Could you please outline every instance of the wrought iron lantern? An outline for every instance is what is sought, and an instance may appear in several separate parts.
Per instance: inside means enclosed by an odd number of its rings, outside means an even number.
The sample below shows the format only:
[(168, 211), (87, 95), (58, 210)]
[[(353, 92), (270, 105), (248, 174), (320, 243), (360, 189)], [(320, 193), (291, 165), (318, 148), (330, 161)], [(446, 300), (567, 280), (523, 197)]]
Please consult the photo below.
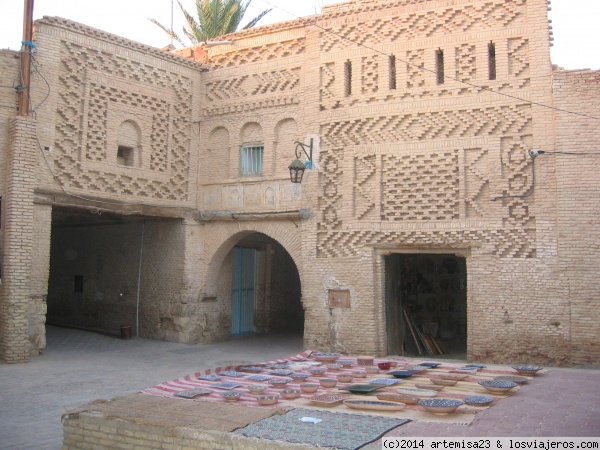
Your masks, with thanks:
[[(309, 146), (297, 141), (295, 143), (295, 153), (296, 159), (288, 166), (290, 173), (290, 179), (292, 183), (301, 183), (304, 172), (306, 169), (312, 167), (312, 160), (313, 140), (311, 137)], [(299, 159), (302, 155), (302, 151), (308, 159), (306, 164)], [(307, 154), (307, 148), (309, 152)]]

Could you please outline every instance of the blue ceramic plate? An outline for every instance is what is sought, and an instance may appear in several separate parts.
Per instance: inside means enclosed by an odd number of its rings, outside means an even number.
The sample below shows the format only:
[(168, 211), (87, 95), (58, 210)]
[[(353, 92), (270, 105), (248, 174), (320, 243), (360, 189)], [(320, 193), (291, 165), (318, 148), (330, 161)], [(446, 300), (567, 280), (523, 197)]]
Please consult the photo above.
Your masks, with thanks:
[(398, 383), (398, 380), (391, 379), (387, 378), (377, 378), (369, 381), (370, 384), (381, 385), (390, 386), (395, 384)]
[(204, 375), (200, 377), (199, 378), (199, 379), (209, 381), (217, 381), (221, 379), (222, 378), (218, 375), (212, 374), (208, 375)]
[(427, 363), (421, 363), (418, 365), (423, 366), (434, 368), (438, 367), (438, 366), (442, 364), (438, 363), (429, 363), (425, 362)]
[(221, 383), (216, 383), (211, 386), (211, 387), (228, 390), (234, 389), (241, 386), (240, 384), (232, 382), (219, 382)]
[(468, 396), (463, 399), (464, 403), (469, 404), (467, 405), (482, 406), (487, 405), (493, 401), (493, 398), (488, 396), (478, 395), (474, 395), (472, 396)]
[(388, 373), (396, 378), (408, 378), (414, 375), (415, 372), (409, 371), (394, 371)]
[(486, 365), (480, 364), (466, 364), (465, 368), (466, 367), (471, 367), (481, 369), (486, 368)]
[(272, 370), (269, 374), (281, 376), (286, 376), (291, 374), (294, 372), (291, 370), (282, 369), (278, 369), (276, 370)]
[(267, 381), (274, 377), (266, 375), (264, 375), (256, 374), (258, 375), (253, 375), (246, 377), (247, 380), (258, 381)]
[(351, 392), (351, 393), (360, 394), (366, 394), (382, 388), (385, 386), (383, 385), (363, 385), (355, 384), (357, 385), (352, 385), (345, 387), (340, 387), (339, 390), (347, 390)]
[(420, 406), (433, 407), (457, 407), (463, 404), (463, 401), (455, 399), (439, 398), (431, 398), (419, 400), (417, 404)]
[(196, 397), (198, 396), (207, 395), (213, 392), (214, 391), (210, 389), (200, 388), (196, 388), (198, 389), (186, 390), (180, 391), (175, 393), (174, 396), (191, 399)]
[(478, 382), (481, 386), (490, 388), (503, 389), (511, 389), (517, 386), (517, 383), (509, 381), (497, 380), (483, 380)]
[(245, 374), (241, 372), (231, 371), (224, 371), (220, 373), (221, 375), (231, 377), (240, 377), (245, 375)]

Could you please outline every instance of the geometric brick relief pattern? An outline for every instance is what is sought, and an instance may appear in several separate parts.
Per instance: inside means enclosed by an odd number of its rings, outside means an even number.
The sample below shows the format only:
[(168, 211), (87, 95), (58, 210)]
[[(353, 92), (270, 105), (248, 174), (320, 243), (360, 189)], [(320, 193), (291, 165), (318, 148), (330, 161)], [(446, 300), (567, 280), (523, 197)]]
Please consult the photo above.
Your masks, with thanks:
[(476, 76), (476, 49), (475, 45), (469, 44), (462, 44), (455, 49), (456, 55), (456, 71), (455, 78), (462, 81), (469, 82), (474, 80)]
[(245, 75), (233, 78), (206, 83), (206, 94), (205, 98), (207, 102), (212, 102), (233, 99), (237, 99), (250, 96), (265, 94), (271, 94), (289, 91), (292, 91), (298, 87), (300, 82), (300, 67), (249, 75)]
[(237, 50), (236, 51), (213, 56), (210, 57), (209, 64), (212, 70), (242, 65), (261, 61), (278, 60), (282, 58), (299, 55), (305, 53), (305, 38), (290, 39), (286, 41), (273, 43), (260, 46)]
[(320, 174), (320, 186), (322, 186), (321, 192), (318, 201), (318, 207), (320, 219), (318, 222), (318, 229), (334, 230), (340, 227), (342, 222), (341, 217), (341, 211), (342, 195), (339, 188), (339, 184), (344, 175), (342, 165), (339, 157), (343, 152), (341, 149), (337, 151), (322, 152), (320, 158), (322, 170)]
[(508, 65), (509, 73), (517, 77), (529, 77), (529, 43), (527, 39), (523, 38), (513, 38), (508, 40)]
[(464, 149), (465, 171), (465, 205), (466, 217), (470, 219), (486, 217), (491, 208), (489, 161), (489, 150), (481, 148)]
[(438, 111), (423, 113), (408, 113), (325, 123), (321, 125), (322, 147), (327, 148), (344, 148), (350, 146), (384, 144), (388, 143), (421, 141), (427, 139), (440, 139), (474, 137), (518, 135), (529, 131), (531, 123), (531, 108), (529, 104), (516, 105), (511, 105), (458, 110)]
[(381, 220), (388, 221), (418, 221), (455, 220), (460, 218), (459, 201), (459, 185), (458, 150), (441, 152), (434, 152), (427, 154), (397, 155), (386, 155), (383, 159), (383, 169), (382, 184), (384, 188), (382, 195)]
[[(63, 186), (84, 189), (92, 191), (169, 200), (186, 200), (188, 196), (189, 158), (189, 126), (187, 122), (191, 116), (192, 82), (188, 77), (105, 51), (87, 47), (73, 42), (63, 42), (59, 77), (60, 91), (57, 104), (57, 117), (54, 162), (55, 175)], [(149, 133), (150, 148), (145, 148), (151, 172), (149, 176), (141, 176), (112, 172), (108, 165), (106, 170), (91, 170), (79, 161), (107, 162), (107, 132), (117, 133), (117, 130), (110, 130), (108, 118), (111, 111), (123, 114), (134, 114), (144, 125), (144, 132)], [(119, 79), (131, 86), (142, 83), (157, 92), (162, 92), (173, 97), (170, 102), (156, 96), (109, 85), (88, 79), (89, 73), (100, 74)], [(153, 174), (169, 173), (168, 181), (152, 178)]]
[(379, 202), (380, 189), (377, 182), (377, 171), (376, 162), (377, 156), (373, 155), (367, 155), (365, 156), (356, 156), (354, 159), (354, 217), (359, 220), (377, 219), (376, 214), (376, 209)]
[[(370, 10), (378, 10), (389, 9), (388, 13), (382, 13), (380, 18), (363, 21), (359, 23), (349, 23), (342, 21), (337, 24), (327, 24), (327, 31), (320, 34), (321, 51), (326, 52), (336, 50), (344, 50), (357, 45), (374, 45), (402, 40), (417, 39), (470, 31), (497, 29), (519, 24), (526, 14), (526, 0), (491, 0), (483, 5), (464, 5), (450, 6), (445, 9), (439, 9), (433, 14), (429, 11), (421, 11), (395, 16), (391, 8), (397, 6), (405, 6), (407, 1), (390, 1), (374, 3)], [(335, 14), (326, 14), (325, 19), (335, 19)]]
[[(334, 109), (339, 106), (340, 102), (335, 100), (335, 83), (336, 79), (335, 74), (335, 62), (330, 62), (321, 66), (320, 71), (320, 101), (322, 105), (326, 103), (330, 103), (330, 108)], [(320, 109), (324, 109), (323, 105)]]
[(408, 52), (406, 57), (407, 65), (406, 63), (407, 74), (406, 89), (412, 89), (423, 87), (425, 84), (425, 74), (426, 72), (421, 69), (424, 66), (425, 50), (413, 50)]
[(374, 55), (369, 57), (362, 57), (361, 62), (361, 94), (370, 94), (378, 92), (378, 59), (379, 55)]

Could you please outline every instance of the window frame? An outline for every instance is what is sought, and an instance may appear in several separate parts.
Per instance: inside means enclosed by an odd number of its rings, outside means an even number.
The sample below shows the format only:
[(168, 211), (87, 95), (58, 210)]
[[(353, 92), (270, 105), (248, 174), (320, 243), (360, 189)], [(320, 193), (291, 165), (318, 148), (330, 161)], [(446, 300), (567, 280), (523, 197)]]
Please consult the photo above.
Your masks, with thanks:
[(242, 177), (259, 177), (263, 176), (264, 170), (264, 143), (248, 143), (240, 146), (239, 161), (239, 175)]

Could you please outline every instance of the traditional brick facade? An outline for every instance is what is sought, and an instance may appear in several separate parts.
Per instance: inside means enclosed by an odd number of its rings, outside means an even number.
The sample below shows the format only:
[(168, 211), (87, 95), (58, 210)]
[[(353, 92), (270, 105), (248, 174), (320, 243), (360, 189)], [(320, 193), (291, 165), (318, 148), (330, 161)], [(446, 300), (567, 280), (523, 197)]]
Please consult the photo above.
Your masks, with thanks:
[[(410, 306), (418, 320), (440, 322), (443, 332), (464, 342), (468, 359), (493, 362), (531, 361), (546, 364), (583, 364), (600, 362), (599, 333), (593, 325), (598, 307), (597, 218), (597, 120), (568, 112), (600, 117), (598, 72), (553, 70), (549, 54), (550, 39), (546, 0), (357, 0), (325, 7), (322, 16), (252, 29), (228, 36), (233, 45), (192, 48), (169, 54), (59, 18), (43, 18), (36, 26), (37, 64), (48, 83), (48, 97), (38, 105), (26, 147), (37, 178), (19, 185), (33, 216), (11, 209), (10, 180), (22, 180), (15, 170), (33, 170), (2, 154), (4, 237), (1, 336), (4, 359), (24, 359), (43, 350), (44, 299), (48, 291), (48, 319), (72, 325), (115, 330), (122, 322), (135, 323), (141, 336), (192, 343), (226, 339), (231, 332), (234, 246), (256, 249), (254, 330), (262, 331), (303, 325), (305, 347), (342, 352), (383, 354), (401, 351), (407, 338), (400, 311)], [(22, 214), (23, 230), (41, 251), (20, 259), (22, 268), (11, 266), (11, 216)], [(314, 164), (300, 185), (289, 182), (288, 169), (297, 140), (307, 144), (312, 137)], [(414, 264), (425, 287), (411, 295), (403, 289)], [(261, 156), (260, 174), (249, 174), (241, 148)], [(21, 148), (23, 144), (2, 125), (0, 143), (7, 149)], [(329, 305), (330, 291), (345, 291), (350, 298), (344, 308)], [(2, 52), (2, 76), (10, 77), (15, 55)], [(44, 99), (46, 84), (34, 73), (37, 98)], [(23, 292), (8, 291), (10, 276), (17, 276)], [(29, 348), (23, 344), (29, 320)], [(533, 158), (530, 149), (546, 151)]]

